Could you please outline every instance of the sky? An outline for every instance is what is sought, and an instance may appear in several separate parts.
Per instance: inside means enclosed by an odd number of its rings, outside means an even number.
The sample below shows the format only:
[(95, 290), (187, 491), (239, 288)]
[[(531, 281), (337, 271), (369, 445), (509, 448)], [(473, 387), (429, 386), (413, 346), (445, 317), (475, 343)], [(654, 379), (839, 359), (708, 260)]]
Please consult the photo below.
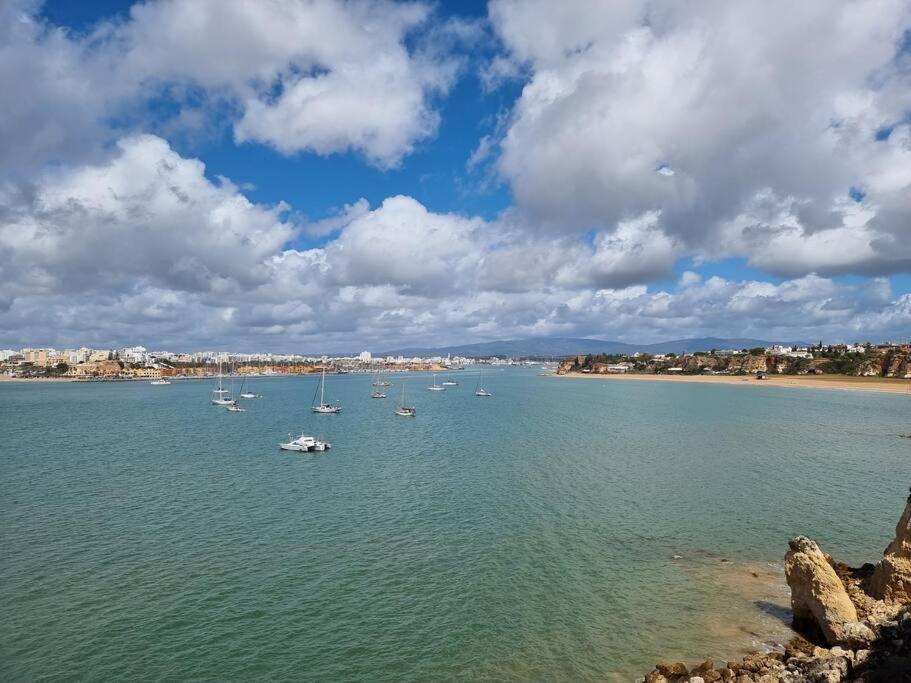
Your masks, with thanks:
[(911, 338), (911, 4), (907, 0), (679, 1), (503, 0), (423, 3), (385, 0), (165, 0), (92, 2), (0, 0), (0, 348), (140, 345), (167, 350), (219, 349), (308, 353), (454, 344), (536, 336), (589, 337), (644, 343), (701, 336), (847, 341)]

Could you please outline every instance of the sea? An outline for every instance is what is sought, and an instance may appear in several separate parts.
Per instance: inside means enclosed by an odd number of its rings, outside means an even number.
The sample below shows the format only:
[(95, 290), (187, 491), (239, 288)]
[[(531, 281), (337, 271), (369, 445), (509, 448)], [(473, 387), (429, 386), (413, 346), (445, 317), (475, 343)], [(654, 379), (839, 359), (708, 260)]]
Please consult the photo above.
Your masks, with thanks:
[[(490, 398), (475, 397), (477, 377), (472, 369), (450, 373), (460, 385), (431, 393), (427, 374), (392, 375), (387, 399), (370, 399), (372, 376), (353, 374), (326, 378), (326, 398), (344, 406), (337, 416), (309, 411), (318, 377), (261, 378), (251, 382), (260, 399), (244, 401), (246, 412), (231, 413), (210, 404), (212, 381), (61, 383), (0, 383), (0, 681), (633, 681), (660, 660), (726, 659), (751, 648), (778, 648), (788, 635), (788, 596), (781, 563), (790, 536), (808, 534), (833, 556), (851, 563), (875, 561), (891, 538), (911, 483), (911, 431), (911, 395), (817, 389), (543, 377), (538, 369), (502, 368), (483, 374)], [(278, 443), (303, 431), (332, 443), (330, 452), (302, 454), (278, 450)], [(417, 418), (393, 415), (403, 380)]]

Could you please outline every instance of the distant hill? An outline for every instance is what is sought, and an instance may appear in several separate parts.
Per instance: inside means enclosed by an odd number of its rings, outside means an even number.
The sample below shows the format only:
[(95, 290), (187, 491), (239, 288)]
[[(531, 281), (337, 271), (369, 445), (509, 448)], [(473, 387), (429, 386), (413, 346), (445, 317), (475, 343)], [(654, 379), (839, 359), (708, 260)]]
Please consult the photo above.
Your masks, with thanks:
[(633, 344), (615, 341), (582, 338), (541, 337), (449, 346), (434, 348), (407, 348), (385, 351), (378, 355), (428, 356), (449, 354), (470, 357), (502, 356), (515, 358), (528, 357), (563, 357), (593, 353), (630, 354), (639, 351), (651, 354), (708, 351), (715, 349), (766, 347), (774, 344), (793, 345), (803, 343), (791, 341), (786, 342), (744, 338), (703, 338), (674, 340), (650, 344)]

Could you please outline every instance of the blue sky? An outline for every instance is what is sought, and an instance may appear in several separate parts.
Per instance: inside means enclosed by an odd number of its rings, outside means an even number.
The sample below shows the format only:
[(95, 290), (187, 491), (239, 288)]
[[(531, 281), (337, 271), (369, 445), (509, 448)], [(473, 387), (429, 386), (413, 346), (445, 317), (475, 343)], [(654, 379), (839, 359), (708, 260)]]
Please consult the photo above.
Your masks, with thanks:
[[(217, 345), (308, 350), (354, 344), (421, 345), (546, 335), (607, 337), (642, 343), (691, 335), (859, 338), (906, 336), (911, 328), (911, 155), (909, 8), (902, 2), (809, 3), (776, 23), (744, 1), (697, 8), (632, 1), (608, 8), (584, 2), (335, 2), (262, 4), (174, 1), (70, 3), (17, 0), (4, 10), (6, 55), (0, 77), (15, 106), (0, 115), (3, 147), (0, 241), (10, 258), (1, 261), (0, 344), (128, 343), (139, 328), (148, 345)], [(90, 329), (75, 312), (104, 322)], [(99, 253), (106, 257), (104, 273), (94, 271)]]

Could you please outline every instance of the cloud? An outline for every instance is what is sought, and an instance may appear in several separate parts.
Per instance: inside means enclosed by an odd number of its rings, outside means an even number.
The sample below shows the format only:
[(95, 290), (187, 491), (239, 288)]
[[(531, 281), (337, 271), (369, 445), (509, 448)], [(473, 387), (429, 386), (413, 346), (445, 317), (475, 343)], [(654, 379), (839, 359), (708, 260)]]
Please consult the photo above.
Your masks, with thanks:
[(65, 293), (75, 297), (84, 292), (115, 293), (141, 285), (229, 297), (234, 292), (263, 283), (270, 277), (263, 262), (295, 235), (295, 228), (284, 220), (285, 205), (270, 207), (251, 204), (229, 180), (213, 183), (204, 176), (204, 165), (196, 160), (182, 158), (160, 138), (145, 135), (121, 139), (110, 159), (98, 164), (44, 171), (27, 186), (6, 185), (0, 192), (0, 268), (5, 283), (16, 294), (35, 295)]
[[(195, 135), (205, 123), (227, 116), (238, 142), (264, 143), (284, 154), (311, 152), (323, 155), (355, 151), (382, 168), (397, 166), (416, 144), (436, 133), (439, 117), (432, 105), (433, 95), (447, 92), (459, 65), (451, 55), (411, 39), (426, 25), (431, 10), (424, 4), (372, 0), (247, 3), (237, 0), (161, 0), (133, 5), (126, 20), (103, 22), (87, 35), (74, 35), (39, 20), (34, 3), (14, 0), (0, 8), (0, 80), (8, 103), (0, 113), (0, 144), (5, 149), (0, 171), (13, 169), (18, 162), (37, 163), (97, 151), (98, 145), (112, 138), (107, 123), (114, 118), (127, 127), (155, 121), (144, 105), (156, 99), (168, 102), (176, 115), (154, 124), (171, 131), (185, 128)], [(445, 34), (449, 43), (471, 37), (470, 27), (453, 25)], [(157, 107), (154, 116), (160, 118), (164, 108)]]
[(0, 344), (111, 345), (136, 342), (173, 348), (234, 348), (323, 351), (549, 334), (603, 336), (645, 341), (702, 334), (798, 337), (890, 336), (911, 326), (911, 296), (894, 298), (885, 279), (852, 286), (816, 275), (787, 279), (778, 284), (753, 280), (737, 281), (685, 272), (676, 291), (649, 290), (648, 281), (671, 277), (680, 246), (676, 237), (664, 233), (658, 212), (645, 213), (579, 239), (531, 232), (510, 221), (434, 212), (409, 196), (393, 196), (372, 209), (362, 200), (346, 208), (318, 231), (327, 239), (319, 248), (291, 248), (304, 226), (292, 223), (290, 206), (253, 204), (228, 178), (209, 180), (200, 161), (179, 156), (163, 139), (148, 135), (123, 137), (102, 161), (46, 170), (25, 184), (6, 183), (0, 193)]
[[(911, 133), (906, 112), (911, 111), (911, 74), (907, 53), (898, 51), (911, 27), (911, 5), (900, 0), (783, 3), (709, 2), (693, 7), (665, 0), (610, 3), (491, 0), (489, 16), (504, 47), (492, 71), (505, 73), (504, 59), (527, 78), (500, 146), (499, 173), (509, 182), (522, 218), (552, 232), (583, 232), (594, 226), (608, 227), (650, 211), (661, 211), (661, 228), (695, 255), (746, 255), (757, 266), (794, 277), (812, 272), (884, 274), (908, 271), (907, 244), (911, 243)], [(764, 196), (800, 209), (800, 224), (775, 223), (749, 215)], [(864, 224), (850, 225), (856, 210), (844, 202), (851, 187), (863, 189)], [(734, 223), (751, 233), (736, 239), (730, 235)]]

